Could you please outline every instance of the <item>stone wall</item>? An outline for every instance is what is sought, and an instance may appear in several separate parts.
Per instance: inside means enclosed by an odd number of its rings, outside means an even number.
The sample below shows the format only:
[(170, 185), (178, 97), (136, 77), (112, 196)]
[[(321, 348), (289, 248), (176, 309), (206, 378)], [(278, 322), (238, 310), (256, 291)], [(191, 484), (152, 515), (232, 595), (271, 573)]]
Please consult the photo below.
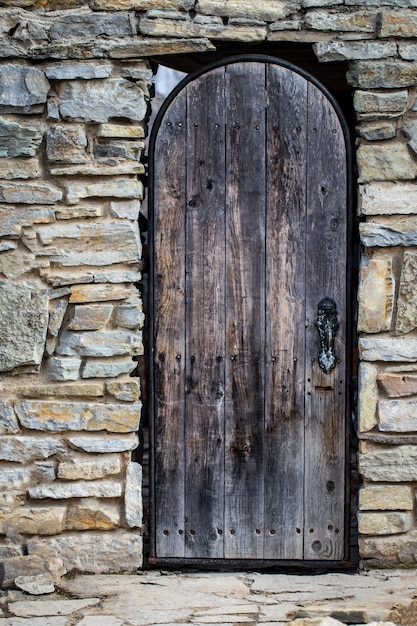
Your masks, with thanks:
[(358, 154), (360, 234), (364, 248), (359, 285), (360, 377), (359, 404), (360, 470), (364, 484), (360, 494), (360, 551), (365, 564), (417, 564), (416, 488), (417, 484), (417, 298), (414, 287), (417, 273), (417, 66), (417, 11), (414, 0), (94, 0), (0, 0), (0, 370), (1, 374), (0, 415), (0, 552), (6, 585), (13, 584), (17, 573), (45, 570), (56, 576), (64, 570), (104, 571), (133, 570), (141, 563), (140, 465), (131, 461), (140, 415), (140, 386), (134, 375), (135, 358), (142, 353), (141, 327), (143, 319), (138, 289), (141, 249), (137, 220), (142, 195), (142, 156), (152, 77), (148, 60), (151, 56), (214, 51), (219, 43), (238, 42), (255, 44), (310, 43), (320, 62), (348, 61), (347, 81), (355, 90), (354, 105), (358, 126)]

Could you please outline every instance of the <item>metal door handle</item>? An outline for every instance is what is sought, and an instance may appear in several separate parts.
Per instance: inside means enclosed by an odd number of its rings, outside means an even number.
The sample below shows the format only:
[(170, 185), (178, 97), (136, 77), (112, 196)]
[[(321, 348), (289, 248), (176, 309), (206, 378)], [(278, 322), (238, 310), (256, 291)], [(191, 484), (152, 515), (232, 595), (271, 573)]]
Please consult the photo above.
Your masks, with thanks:
[(337, 307), (335, 301), (329, 297), (325, 297), (318, 303), (318, 312), (316, 324), (320, 338), (320, 350), (318, 360), (320, 368), (328, 375), (336, 365), (336, 357), (334, 349), (334, 341), (339, 327), (339, 323), (337, 319)]

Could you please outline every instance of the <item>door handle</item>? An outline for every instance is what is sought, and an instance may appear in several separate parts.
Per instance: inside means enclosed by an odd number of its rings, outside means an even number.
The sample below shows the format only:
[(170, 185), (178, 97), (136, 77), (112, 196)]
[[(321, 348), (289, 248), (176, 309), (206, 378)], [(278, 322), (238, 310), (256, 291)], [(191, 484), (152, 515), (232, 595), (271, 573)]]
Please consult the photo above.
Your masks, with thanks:
[(328, 375), (336, 365), (336, 357), (334, 349), (335, 338), (339, 327), (339, 323), (337, 319), (337, 307), (335, 301), (331, 298), (325, 296), (318, 304), (318, 312), (316, 324), (319, 333), (320, 341), (320, 348), (318, 360), (320, 368)]

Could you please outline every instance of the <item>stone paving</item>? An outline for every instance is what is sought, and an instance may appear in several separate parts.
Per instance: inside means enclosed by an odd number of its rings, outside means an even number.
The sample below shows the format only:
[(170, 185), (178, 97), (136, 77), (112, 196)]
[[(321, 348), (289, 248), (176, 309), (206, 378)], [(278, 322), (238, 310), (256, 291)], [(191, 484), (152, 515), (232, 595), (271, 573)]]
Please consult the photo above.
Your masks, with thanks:
[(359, 574), (336, 573), (312, 575), (245, 573), (185, 573), (154, 571), (141, 572), (136, 575), (82, 575), (63, 579), (54, 593), (35, 596), (16, 590), (0, 593), (1, 626), (183, 626), (191, 624), (195, 626), (232, 626), (236, 625), (293, 626), (342, 626), (346, 624), (361, 624), (409, 626), (417, 626), (417, 572), (413, 570), (382, 570)]

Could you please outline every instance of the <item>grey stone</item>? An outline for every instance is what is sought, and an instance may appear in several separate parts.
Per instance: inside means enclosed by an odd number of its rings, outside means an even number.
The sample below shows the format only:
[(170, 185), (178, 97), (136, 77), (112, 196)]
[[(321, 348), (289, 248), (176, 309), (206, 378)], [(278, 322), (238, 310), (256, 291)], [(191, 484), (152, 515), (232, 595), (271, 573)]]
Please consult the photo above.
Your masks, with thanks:
[(100, 64), (77, 62), (69, 62), (55, 63), (47, 65), (44, 71), (48, 79), (61, 80), (88, 79), (97, 79), (108, 78), (112, 72), (113, 66), (110, 64)]
[(88, 616), (84, 618), (79, 622), (77, 626), (123, 626), (123, 620), (111, 615), (102, 615), (98, 616)]
[[(361, 265), (358, 298), (359, 303), (358, 320), (358, 330), (364, 332), (373, 333), (390, 330), (391, 326), (393, 310), (395, 287), (391, 258), (377, 259), (369, 259), (363, 256)], [(368, 296), (372, 292), (372, 299)]]
[(132, 361), (114, 361), (113, 359), (101, 360), (87, 360), (82, 371), (82, 378), (114, 378), (122, 374), (130, 373), (137, 367), (137, 363)]
[(113, 216), (118, 218), (123, 219), (137, 220), (139, 216), (140, 206), (140, 202), (137, 200), (129, 200), (125, 201), (114, 201), (110, 203), (110, 212)]
[(417, 256), (415, 253), (405, 252), (403, 265), (401, 274), (397, 305), (396, 334), (403, 334), (409, 332), (417, 327), (417, 296), (415, 286), (417, 279)]
[(44, 558), (59, 556), (68, 570), (74, 570), (96, 573), (128, 571), (135, 571), (141, 566), (142, 558), (142, 538), (140, 534), (130, 530), (129, 531), (99, 532), (85, 532), (51, 538), (29, 539), (27, 543), (29, 555), (39, 554)]
[(51, 554), (47, 560), (40, 556), (36, 555), (27, 555), (5, 559), (2, 564), (4, 570), (2, 584), (2, 588), (9, 589), (14, 586), (14, 582), (15, 578), (20, 576), (45, 574), (51, 577), (54, 582), (58, 583), (62, 575), (66, 573), (62, 560)]
[(316, 55), (321, 62), (337, 61), (344, 60), (373, 59), (384, 59), (388, 57), (395, 57), (397, 53), (397, 44), (393, 42), (346, 42), (341, 41), (337, 42), (321, 42), (314, 44), (313, 48)]
[(76, 126), (64, 126), (60, 125), (49, 128), (46, 134), (46, 151), (47, 157), (50, 162), (72, 163), (85, 163), (87, 159), (86, 151), (87, 141), (86, 133), (84, 128)]
[(48, 302), (45, 292), (41, 291), (36, 283), (29, 282), (11, 283), (0, 281), (0, 309), (2, 313), (0, 317), (0, 371), (9, 371), (17, 367), (25, 365), (40, 365), (42, 358), (45, 344), (48, 319)]
[(417, 446), (408, 445), (390, 446), (379, 447), (375, 445), (371, 445), (367, 442), (366, 453), (359, 454), (359, 470), (361, 475), (367, 480), (374, 482), (407, 482), (417, 480)]
[(0, 460), (28, 464), (34, 460), (45, 459), (55, 455), (64, 456), (68, 453), (60, 438), (49, 437), (15, 436), (13, 437), (0, 437)]
[(98, 458), (85, 460), (78, 458), (65, 461), (61, 461), (58, 467), (58, 478), (65, 480), (94, 480), (114, 475), (120, 474), (121, 468), (120, 458), (114, 455)]
[(417, 63), (396, 60), (384, 61), (375, 60), (373, 61), (358, 61), (351, 64), (350, 69), (347, 73), (347, 77), (348, 83), (356, 87), (365, 89), (370, 88), (400, 88), (409, 86), (413, 86), (417, 84)]
[(74, 307), (74, 314), (70, 322), (67, 327), (68, 330), (96, 330), (101, 328), (107, 324), (110, 319), (113, 309), (113, 305), (109, 304), (89, 304), (85, 305), (79, 305)]
[(0, 478), (0, 487), (3, 492), (14, 490), (22, 490), (28, 485), (31, 479), (32, 475), (30, 468), (17, 466), (3, 466), (1, 467)]
[(292, 12), (290, 4), (284, 1), (278, 0), (272, 3), (261, 0), (253, 0), (249, 3), (244, 0), (198, 0), (196, 8), (199, 13), (224, 17), (235, 18), (253, 18), (266, 21), (271, 22), (284, 18)]
[(411, 487), (398, 485), (368, 485), (361, 488), (359, 492), (359, 507), (360, 511), (369, 510), (413, 510), (414, 506), (413, 497), (413, 491)]
[[(2, 619), (1, 626), (67, 626), (67, 617), (54, 617), (40, 617), (30, 618), (30, 621), (27, 620), (29, 619), (16, 617)], [(105, 626), (104, 624), (101, 626)]]
[(386, 400), (379, 402), (378, 410), (379, 418), (379, 430), (390, 432), (412, 432), (417, 431), (417, 400)]
[(15, 410), (22, 425), (26, 428), (44, 431), (63, 432), (67, 430), (77, 430), (96, 431), (105, 430), (118, 433), (136, 432), (139, 424), (141, 404), (108, 404), (77, 402), (31, 401), (23, 401), (15, 404)]
[(118, 12), (114, 13), (100, 13), (60, 15), (54, 21), (50, 33), (51, 40), (59, 40), (70, 38), (74, 38), (80, 41), (84, 39), (91, 40), (97, 37), (103, 36), (112, 37), (121, 37), (128, 36), (133, 34), (129, 13)]
[(326, 10), (308, 11), (305, 21), (307, 27), (320, 31), (324, 30), (337, 31), (362, 32), (366, 32), (370, 33), (374, 32), (376, 24), (376, 14), (368, 10), (354, 11), (347, 13), (324, 11)]
[(376, 246), (380, 247), (395, 246), (415, 246), (417, 243), (417, 219), (414, 215), (410, 217), (399, 217), (395, 219), (379, 218), (379, 222), (360, 223), (360, 236), (362, 244), (367, 247), (371, 247)]
[(0, 401), (0, 435), (17, 433), (19, 430), (18, 422), (13, 409), (8, 402), (4, 401)]
[(132, 528), (137, 528), (142, 526), (143, 509), (142, 508), (142, 467), (138, 463), (130, 462), (127, 467), (125, 493), (125, 516), (127, 525)]
[(115, 309), (115, 324), (122, 327), (132, 329), (142, 328), (145, 316), (142, 310), (142, 305), (140, 301), (136, 304), (132, 304), (128, 303), (123, 305), (118, 305)]
[(360, 136), (369, 141), (376, 141), (390, 139), (396, 136), (396, 130), (393, 124), (387, 123), (383, 125), (379, 124), (375, 125), (363, 126), (359, 127), (359, 132)]
[(18, 244), (17, 243), (16, 241), (7, 240), (3, 240), (5, 241), (0, 242), (0, 252), (2, 252), (16, 249)]
[(359, 353), (362, 360), (369, 361), (387, 361), (412, 362), (417, 361), (417, 339), (410, 339), (386, 337), (361, 337), (359, 340)]
[(103, 497), (116, 498), (122, 496), (122, 487), (121, 483), (107, 480), (98, 480), (91, 482), (82, 481), (67, 483), (60, 483), (42, 484), (29, 487), (28, 492), (32, 499), (60, 499), (91, 497)]
[(42, 595), (52, 593), (55, 591), (55, 586), (53, 580), (49, 576), (42, 574), (34, 576), (19, 576), (15, 578), (15, 583), (16, 587), (22, 590), (31, 595)]
[(75, 436), (67, 437), (66, 440), (69, 446), (76, 450), (95, 454), (98, 453), (102, 454), (109, 453), (117, 453), (134, 450), (138, 445), (138, 440), (136, 435), (131, 435), (123, 437), (118, 437), (107, 435), (105, 437), (89, 436)]
[(109, 159), (105, 162), (95, 162), (77, 165), (54, 166), (50, 166), (49, 169), (50, 174), (54, 176), (111, 176), (135, 174), (144, 174), (145, 170), (144, 165), (136, 160), (133, 161), (123, 160), (119, 162), (114, 159)]
[(0, 201), (11, 203), (36, 204), (53, 204), (62, 199), (63, 194), (60, 190), (46, 183), (6, 183), (0, 182)]
[(9, 609), (12, 614), (21, 617), (40, 617), (62, 615), (70, 615), (85, 608), (94, 606), (100, 603), (100, 598), (90, 598), (88, 599), (62, 600), (62, 599), (57, 600), (29, 601), (20, 601), (11, 603)]
[(93, 332), (89, 332), (81, 334), (74, 332), (66, 332), (62, 333), (56, 352), (61, 355), (70, 356), (74, 355), (96, 357), (107, 357), (121, 355), (139, 355), (143, 353), (142, 336), (138, 333), (132, 333), (116, 330), (112, 331)]
[(131, 198), (141, 200), (143, 199), (143, 186), (141, 182), (130, 178), (118, 178), (111, 181), (84, 183), (79, 182), (66, 184), (68, 204), (77, 204), (82, 198), (97, 197)]
[(22, 65), (10, 64), (3, 64), (0, 68), (0, 106), (21, 107), (27, 107), (41, 103), (45, 103), (50, 87), (49, 83), (42, 71), (36, 68)]
[(120, 73), (122, 77), (127, 79), (145, 81), (152, 82), (153, 78), (153, 71), (146, 66), (142, 67), (135, 65), (131, 66), (126, 65), (120, 68)]
[(106, 269), (99, 271), (94, 273), (94, 282), (99, 284), (100, 283), (136, 283), (141, 280), (141, 273), (137, 271), (133, 270), (119, 270)]
[(409, 513), (399, 512), (365, 512), (367, 513), (358, 512), (358, 529), (360, 534), (373, 535), (388, 535), (407, 532), (411, 528), (412, 520)]
[(404, 112), (407, 103), (408, 93), (406, 90), (385, 93), (383, 92), (373, 92), (356, 90), (354, 96), (354, 106), (356, 111), (360, 113), (365, 113), (376, 112), (381, 113), (396, 112), (400, 113)]
[(106, 391), (115, 398), (122, 401), (129, 402), (136, 402), (140, 396), (140, 387), (138, 379), (132, 379), (127, 381), (112, 381), (106, 383)]
[(359, 546), (362, 558), (367, 559), (364, 563), (379, 567), (391, 567), (401, 565), (402, 567), (410, 565), (414, 568), (417, 561), (417, 531), (415, 530), (406, 534), (394, 535), (387, 537), (359, 538)]
[(96, 159), (106, 159), (105, 163), (110, 159), (138, 160), (145, 147), (144, 141), (114, 141), (100, 140), (94, 147), (93, 154)]
[(124, 79), (110, 79), (103, 81), (72, 82), (63, 86), (60, 93), (59, 109), (62, 118), (77, 119), (94, 122), (105, 122), (114, 117), (124, 117), (134, 121), (141, 121), (145, 118), (147, 111), (147, 105), (144, 98), (143, 90), (136, 84)]
[(68, 305), (68, 301), (63, 299), (59, 299), (57, 300), (51, 300), (49, 307), (49, 317), (48, 332), (52, 337), (57, 338), (63, 322), (65, 314), (67, 310)]
[(359, 182), (364, 182), (384, 180), (412, 180), (416, 177), (417, 169), (416, 165), (407, 147), (401, 143), (390, 143), (381, 145), (360, 145), (357, 151), (357, 158), (359, 173)]
[(417, 120), (413, 120), (405, 125), (403, 128), (403, 131), (406, 137), (409, 139), (408, 144), (415, 154), (417, 154)]
[(78, 379), (82, 361), (79, 357), (59, 357), (55, 356), (47, 360), (46, 365), (46, 373), (49, 379), (53, 380), (62, 381), (76, 380)]
[(417, 213), (417, 185), (413, 183), (389, 182), (378, 182), (359, 186), (360, 214), (367, 215), (413, 214)]
[(417, 60), (417, 45), (412, 43), (399, 43), (398, 48), (399, 54), (402, 59), (409, 61), (413, 61)]
[[(46, 223), (54, 221), (55, 212), (53, 208), (32, 206), (34, 207), (17, 208), (13, 206), (0, 206), (0, 236), (15, 236), (20, 234), (23, 226), (31, 226), (35, 223)], [(18, 259), (19, 255), (25, 256), (24, 250), (20, 250), (14, 254), (10, 255), (13, 260), (13, 265)], [(30, 266), (29, 262), (27, 265)]]

